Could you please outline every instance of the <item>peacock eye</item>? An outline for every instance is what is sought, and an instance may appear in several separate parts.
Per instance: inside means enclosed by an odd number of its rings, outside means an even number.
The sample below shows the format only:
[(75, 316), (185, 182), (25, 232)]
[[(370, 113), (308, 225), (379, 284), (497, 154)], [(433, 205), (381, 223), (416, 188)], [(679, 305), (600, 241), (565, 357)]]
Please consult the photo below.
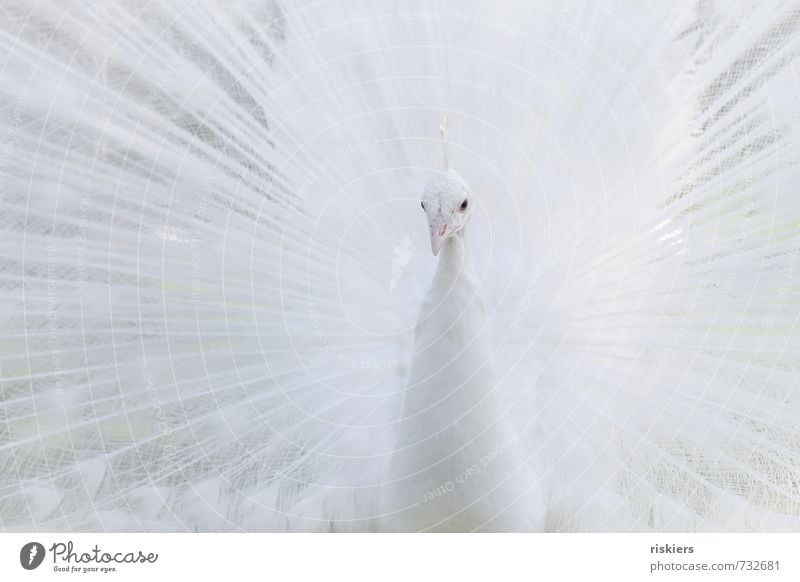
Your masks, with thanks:
[(424, 202), (421, 202), (421, 206), (424, 211), (425, 209), (425, 207)]
[(460, 207), (460, 211), (462, 211), (462, 212), (466, 210), (468, 206), (468, 200), (466, 199), (461, 203)]

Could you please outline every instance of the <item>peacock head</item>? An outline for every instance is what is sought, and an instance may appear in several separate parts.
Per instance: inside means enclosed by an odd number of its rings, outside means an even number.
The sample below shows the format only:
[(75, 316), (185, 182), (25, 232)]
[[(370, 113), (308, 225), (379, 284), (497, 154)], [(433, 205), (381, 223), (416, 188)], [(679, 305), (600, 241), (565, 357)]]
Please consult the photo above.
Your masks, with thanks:
[(462, 177), (455, 170), (450, 169), (434, 175), (428, 182), (423, 192), (421, 204), (428, 221), (432, 251), (435, 257), (447, 239), (462, 230), (469, 220), (474, 206), (474, 196)]

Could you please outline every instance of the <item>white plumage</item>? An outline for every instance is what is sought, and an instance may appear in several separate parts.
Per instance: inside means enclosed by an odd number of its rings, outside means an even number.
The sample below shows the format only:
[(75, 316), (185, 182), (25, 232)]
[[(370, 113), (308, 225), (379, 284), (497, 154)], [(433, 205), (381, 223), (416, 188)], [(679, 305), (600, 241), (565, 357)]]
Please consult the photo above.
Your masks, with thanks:
[(428, 217), (433, 252), (441, 255), (416, 328), (414, 352), (407, 386), (403, 391), (403, 405), (382, 508), (388, 526), (400, 531), (508, 531), (543, 528), (544, 520), (541, 511), (545, 504), (542, 486), (518, 443), (519, 437), (500, 406), (491, 361), (492, 353), (488, 318), (480, 296), (480, 281), (474, 268), (466, 239), (466, 227), (475, 205), (475, 198), (458, 174), (451, 170), (433, 176), (426, 188), (422, 203)]
[[(0, 22), (0, 385), (0, 530), (238, 531), (507, 530), (797, 530), (800, 525), (800, 338), (798, 81), (800, 11), (794, 1), (678, 4), (479, 2), (122, 2), (95, 4), (8, 1)], [(460, 196), (469, 191), (469, 228), (446, 239), (436, 260), (430, 254), (431, 226), (461, 228)], [(419, 208), (422, 200), (450, 201), (439, 217)], [(442, 153), (461, 176), (441, 173)]]

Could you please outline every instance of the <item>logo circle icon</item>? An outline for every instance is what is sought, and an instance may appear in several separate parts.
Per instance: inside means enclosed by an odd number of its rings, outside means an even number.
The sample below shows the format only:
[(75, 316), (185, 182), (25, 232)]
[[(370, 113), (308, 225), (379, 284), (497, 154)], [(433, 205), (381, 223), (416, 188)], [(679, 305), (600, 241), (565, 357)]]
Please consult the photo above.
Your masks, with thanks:
[(45, 555), (45, 549), (43, 545), (37, 542), (29, 542), (23, 546), (20, 552), (20, 562), (23, 568), (27, 570), (33, 570), (40, 566), (44, 559)]

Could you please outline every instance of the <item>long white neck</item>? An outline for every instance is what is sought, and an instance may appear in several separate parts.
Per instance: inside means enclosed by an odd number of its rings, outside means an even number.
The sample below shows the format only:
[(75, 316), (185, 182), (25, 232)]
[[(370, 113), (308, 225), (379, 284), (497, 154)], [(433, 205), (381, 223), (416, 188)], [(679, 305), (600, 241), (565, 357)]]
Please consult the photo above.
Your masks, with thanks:
[[(414, 357), (403, 397), (403, 405), (389, 482), (393, 483), (390, 497), (397, 507), (413, 508), (398, 515), (395, 528), (401, 531), (428, 529), (436, 531), (470, 531), (488, 527), (504, 530), (517, 529), (534, 512), (528, 507), (519, 510), (515, 500), (527, 499), (528, 479), (509, 480), (508, 476), (517, 472), (524, 462), (518, 455), (516, 447), (517, 437), (500, 407), (491, 366), (491, 348), (486, 311), (479, 297), (479, 282), (471, 261), (463, 229), (446, 241), (439, 254), (438, 265), (417, 325)], [(509, 515), (500, 515), (508, 507)]]

